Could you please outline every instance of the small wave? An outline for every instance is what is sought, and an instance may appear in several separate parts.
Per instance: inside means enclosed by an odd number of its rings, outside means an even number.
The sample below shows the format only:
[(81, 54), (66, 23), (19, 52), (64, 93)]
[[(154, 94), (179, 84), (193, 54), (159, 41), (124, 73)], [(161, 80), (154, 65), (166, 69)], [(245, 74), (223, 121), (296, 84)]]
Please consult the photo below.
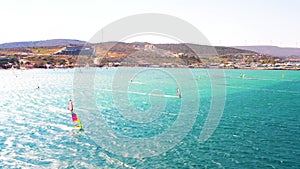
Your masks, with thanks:
[(6, 148), (8, 148), (12, 147), (15, 139), (15, 137), (8, 137), (4, 143), (6, 146)]
[(49, 124), (49, 126), (59, 128), (66, 131), (70, 131), (74, 129), (73, 127), (65, 125), (59, 124), (57, 124), (53, 123), (54, 124), (50, 123), (52, 124)]
[(214, 161), (215, 160), (210, 160), (219, 167), (224, 168), (222, 165), (222, 163)]
[(69, 110), (60, 108), (50, 105), (47, 107), (49, 111), (57, 113), (65, 113), (65, 114), (69, 113)]
[(116, 159), (110, 157), (106, 154), (101, 152), (100, 154), (99, 152), (99, 156), (105, 159), (107, 163), (111, 164), (115, 164), (119, 166), (120, 167), (124, 167), (132, 169), (135, 169), (135, 167), (129, 165), (123, 162)]

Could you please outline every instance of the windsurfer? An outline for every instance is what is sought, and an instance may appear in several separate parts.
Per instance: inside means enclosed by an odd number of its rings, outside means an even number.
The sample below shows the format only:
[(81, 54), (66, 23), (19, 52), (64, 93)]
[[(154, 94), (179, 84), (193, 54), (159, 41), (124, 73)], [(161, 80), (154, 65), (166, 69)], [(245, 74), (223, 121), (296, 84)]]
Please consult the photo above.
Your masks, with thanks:
[(82, 130), (80, 129), (82, 129), (82, 125), (80, 120), (77, 115), (77, 113), (76, 115), (73, 111), (73, 104), (71, 98), (69, 101), (69, 108), (68, 108), (71, 113), (72, 117), (72, 121), (73, 121), (74, 128)]
[(181, 98), (181, 92), (179, 88), (177, 88), (177, 94), (178, 98)]

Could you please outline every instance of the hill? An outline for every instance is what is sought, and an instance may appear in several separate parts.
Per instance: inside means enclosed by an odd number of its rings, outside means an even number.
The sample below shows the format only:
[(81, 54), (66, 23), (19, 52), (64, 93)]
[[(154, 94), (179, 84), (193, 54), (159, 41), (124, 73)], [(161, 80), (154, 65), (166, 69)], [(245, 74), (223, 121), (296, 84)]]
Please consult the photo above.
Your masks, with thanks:
[[(268, 63), (275, 60), (268, 56), (259, 55), (255, 52), (247, 50), (220, 46), (211, 46), (192, 44), (181, 43), (179, 44), (155, 44), (144, 42), (124, 43), (126, 42), (105, 42), (92, 44), (90, 43), (84, 47), (85, 42), (76, 40), (50, 40), (46, 41), (26, 42), (9, 43), (11, 44), (2, 44), (2, 47), (15, 47), (0, 49), (0, 56), (3, 60), (1, 68), (21, 67), (30, 68), (34, 67), (38, 68), (51, 67), (77, 67), (89, 65), (92, 66), (121, 66), (142, 66), (165, 67), (203, 67), (203, 68), (211, 66), (218, 67), (235, 68), (239, 67), (238, 63), (243, 63), (244, 66), (249, 66), (251, 62), (254, 64), (262, 62)], [(92, 53), (88, 54), (81, 53), (80, 50), (87, 48), (92, 49)], [(22, 46), (30, 46), (28, 47), (20, 47)]]
[[(217, 47), (201, 45), (180, 43), (182, 44), (153, 44), (145, 42), (135, 42), (131, 43), (117, 42), (118, 43), (110, 42), (103, 42), (105, 43), (93, 44), (95, 51), (94, 55), (101, 58), (105, 58), (106, 61), (111, 62), (124, 62), (129, 63), (134, 65), (139, 63), (160, 64), (185, 64), (183, 65), (195, 64), (203, 62), (220, 62), (214, 59), (214, 56), (233, 55), (252, 55), (256, 54), (255, 52), (227, 47)], [(200, 54), (199, 57), (196, 53)]]
[(234, 48), (239, 49), (248, 50), (263, 54), (266, 54), (278, 57), (291, 57), (296, 56), (300, 57), (300, 48), (286, 48), (274, 46), (234, 46)]
[[(210, 56), (216, 54), (220, 55), (224, 55), (247, 54), (253, 54), (257, 53), (249, 50), (241, 49), (239, 49), (230, 47), (216, 46), (210, 46), (194, 44), (188, 44), (184, 43), (176, 44), (153, 44), (145, 42), (137, 42), (129, 43), (119, 42), (115, 43), (111, 42), (103, 42), (105, 43), (94, 44), (94, 45), (98, 50), (95, 51), (103, 50), (101, 51), (105, 50), (109, 52), (107, 53), (129, 54), (135, 52), (139, 50), (148, 51), (162, 50), (166, 52), (177, 53), (182, 53), (191, 55), (195, 55), (195, 52)], [(193, 49), (189, 48), (192, 47)]]
[(69, 39), (54, 39), (50, 40), (36, 41), (16, 42), (6, 43), (0, 44), (0, 49), (16, 48), (20, 48), (37, 47), (45, 47), (60, 46), (75, 45), (83, 44), (87, 43), (85, 41)]

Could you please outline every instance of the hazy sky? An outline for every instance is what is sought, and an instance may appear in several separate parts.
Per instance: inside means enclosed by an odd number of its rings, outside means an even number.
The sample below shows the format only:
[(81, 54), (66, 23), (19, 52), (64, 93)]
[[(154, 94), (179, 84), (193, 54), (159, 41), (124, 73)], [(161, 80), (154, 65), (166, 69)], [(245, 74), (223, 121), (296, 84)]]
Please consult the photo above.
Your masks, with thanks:
[[(66, 38), (84, 40), (88, 41), (95, 33), (108, 24), (127, 16), (143, 13), (161, 13), (175, 16), (184, 20), (190, 23), (199, 29), (208, 39), (212, 45), (222, 45), (226, 46), (243, 45), (270, 45), (296, 47), (300, 47), (300, 0), (180, 0), (171, 0), (167, 1), (159, 0), (107, 0), (103, 1), (99, 0), (2, 0), (0, 3), (0, 14), (1, 18), (0, 35), (0, 43), (19, 41), (29, 41), (62, 38)], [(148, 39), (145, 37), (141, 39), (159, 43), (165, 43), (166, 39), (156, 38)]]

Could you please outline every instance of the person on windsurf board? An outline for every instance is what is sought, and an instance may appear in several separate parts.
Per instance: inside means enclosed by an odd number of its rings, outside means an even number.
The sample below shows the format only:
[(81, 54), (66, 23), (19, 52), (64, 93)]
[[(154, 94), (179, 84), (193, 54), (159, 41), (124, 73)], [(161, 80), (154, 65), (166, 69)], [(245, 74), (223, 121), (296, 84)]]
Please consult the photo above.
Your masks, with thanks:
[(72, 117), (73, 124), (75, 129), (83, 130), (82, 128), (82, 124), (78, 116), (73, 111), (73, 104), (71, 98), (69, 101), (69, 108), (68, 108), (71, 113)]
[(178, 98), (181, 98), (181, 93), (180, 88), (177, 88), (177, 94)]

